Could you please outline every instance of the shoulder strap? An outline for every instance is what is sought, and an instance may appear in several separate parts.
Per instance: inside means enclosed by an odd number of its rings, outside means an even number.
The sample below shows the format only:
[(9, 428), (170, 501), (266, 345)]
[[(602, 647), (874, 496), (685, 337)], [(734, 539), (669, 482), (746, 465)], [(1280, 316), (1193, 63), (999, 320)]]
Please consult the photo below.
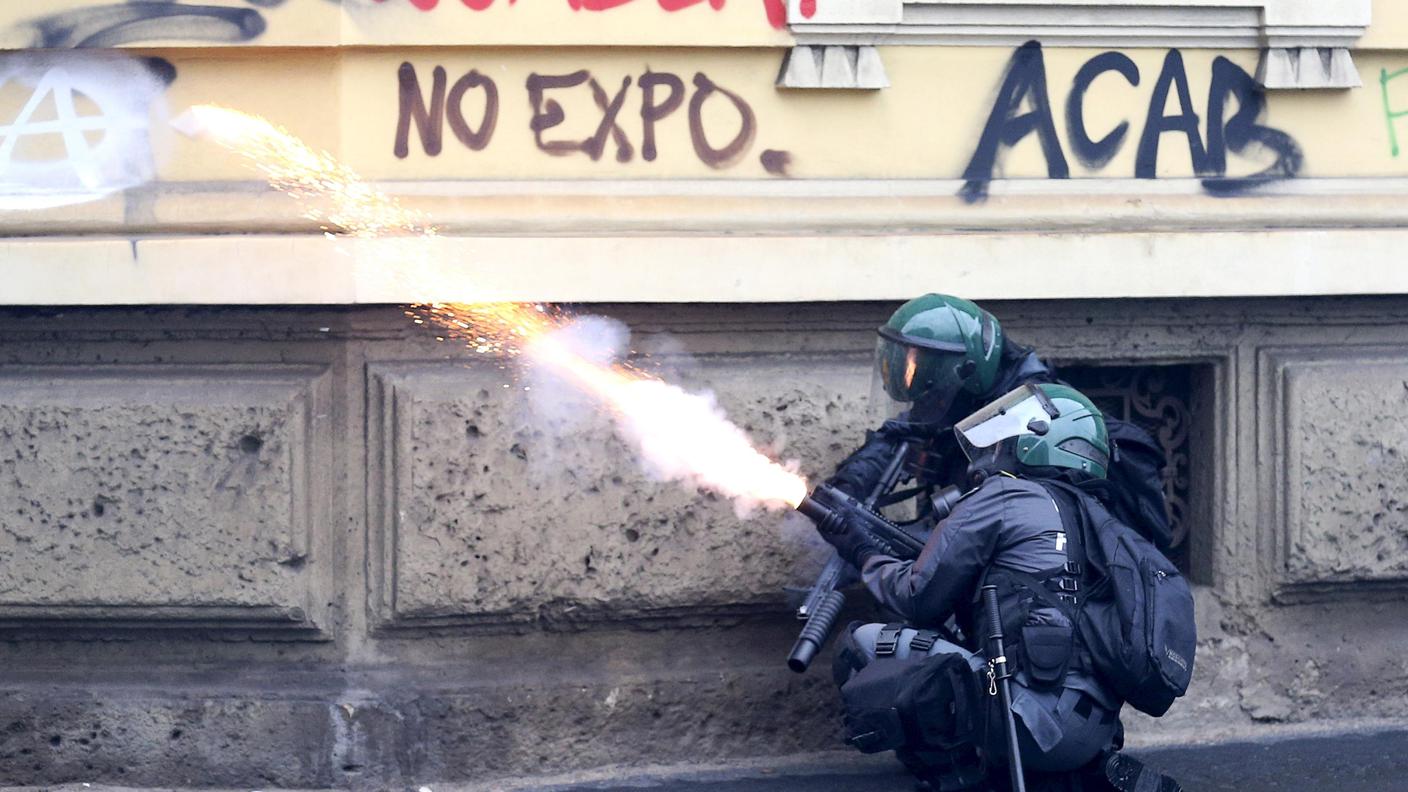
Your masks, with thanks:
[(1075, 565), (1074, 574), (1083, 578), (1090, 569), (1084, 526), (1089, 522), (1082, 500), (1083, 493), (1064, 482), (1042, 479), (1037, 481), (1046, 490), (1056, 504), (1061, 521), (1066, 534), (1068, 566)]

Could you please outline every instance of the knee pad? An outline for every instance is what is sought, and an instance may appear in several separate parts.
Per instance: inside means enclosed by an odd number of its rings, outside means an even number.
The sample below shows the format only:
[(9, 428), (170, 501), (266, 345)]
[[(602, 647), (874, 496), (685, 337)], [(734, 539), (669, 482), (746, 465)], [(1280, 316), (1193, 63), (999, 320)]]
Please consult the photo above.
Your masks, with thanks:
[(860, 622), (854, 621), (846, 626), (837, 640), (833, 654), (832, 667), (833, 679), (838, 688), (850, 680), (852, 676), (866, 666), (869, 662), (869, 655), (857, 640), (855, 632), (862, 627)]

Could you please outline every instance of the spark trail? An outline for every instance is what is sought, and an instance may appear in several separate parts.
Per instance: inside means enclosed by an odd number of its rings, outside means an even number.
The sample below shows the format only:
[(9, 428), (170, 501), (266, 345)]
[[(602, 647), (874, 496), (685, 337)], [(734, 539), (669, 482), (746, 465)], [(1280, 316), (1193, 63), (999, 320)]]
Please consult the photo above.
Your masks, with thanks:
[(416, 324), (429, 325), (439, 340), (455, 340), (474, 353), (520, 359), (548, 368), (602, 404), (613, 418), (620, 435), (633, 444), (654, 475), (721, 494), (741, 502), (796, 506), (807, 493), (807, 481), (757, 450), (744, 432), (728, 420), (708, 395), (690, 392), (622, 364), (594, 360), (565, 345), (559, 333), (573, 317), (551, 305), (535, 303), (446, 303), (429, 301), (436, 289), (428, 265), (438, 230), (419, 212), (403, 207), (396, 199), (375, 188), (330, 154), (314, 149), (284, 129), (261, 118), (216, 105), (196, 105), (172, 122), (178, 130), (193, 137), (204, 136), (246, 159), (275, 188), (299, 200), (306, 217), (321, 224), (327, 233), (359, 239), (403, 240), (377, 264), (389, 270), (398, 283), (426, 300), (412, 305), (405, 312)]

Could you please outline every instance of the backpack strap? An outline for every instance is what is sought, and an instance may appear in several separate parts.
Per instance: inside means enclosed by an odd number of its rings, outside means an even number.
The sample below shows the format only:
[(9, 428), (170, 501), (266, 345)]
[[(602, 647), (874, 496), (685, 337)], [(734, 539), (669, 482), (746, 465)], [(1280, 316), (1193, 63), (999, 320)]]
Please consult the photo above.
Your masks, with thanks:
[[(1067, 561), (1064, 566), (1065, 572), (1072, 579), (1082, 582), (1088, 581), (1093, 570), (1089, 560), (1086, 527), (1089, 523), (1089, 516), (1083, 502), (1086, 493), (1064, 482), (1039, 478), (1037, 482), (1045, 489), (1056, 505), (1066, 537), (1067, 547)], [(1079, 605), (1079, 596), (1066, 597), (1072, 605)], [(1062, 593), (1077, 594), (1078, 583), (1076, 588)]]
[[(1091, 563), (1088, 548), (1093, 531), (1086, 530), (1093, 524), (1085, 502), (1088, 495), (1068, 482), (1044, 479), (1038, 481), (1048, 492), (1056, 503), (1067, 535), (1068, 560), (1066, 565), (1079, 580), (1080, 590), (1069, 596), (1062, 596), (1063, 592), (1057, 592), (1052, 596), (1063, 605), (1062, 610), (1071, 620), (1076, 629), (1077, 635), (1072, 667), (1089, 672), (1094, 668), (1093, 661), (1084, 645), (1080, 620), (1086, 601), (1108, 585), (1108, 580), (1103, 575), (1103, 567)], [(1037, 592), (1038, 599), (1046, 592)]]

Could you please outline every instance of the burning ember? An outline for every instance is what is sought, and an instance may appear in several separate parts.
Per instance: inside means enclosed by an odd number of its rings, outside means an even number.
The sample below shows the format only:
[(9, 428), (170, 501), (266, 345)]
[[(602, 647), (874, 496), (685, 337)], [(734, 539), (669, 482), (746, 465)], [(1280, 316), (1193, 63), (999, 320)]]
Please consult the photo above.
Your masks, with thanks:
[[(439, 341), (454, 340), (477, 354), (522, 358), (546, 368), (594, 398), (610, 412), (620, 433), (636, 447), (654, 474), (744, 501), (796, 507), (807, 494), (806, 480), (757, 451), (743, 431), (730, 422), (707, 394), (694, 394), (625, 365), (591, 359), (564, 343), (556, 332), (567, 326), (572, 317), (551, 305), (531, 303), (422, 303), (411, 305), (405, 313), (414, 323), (431, 327)], [(275, 188), (303, 201), (305, 216), (323, 224), (327, 233), (366, 239), (401, 238), (409, 241), (433, 239), (438, 231), (419, 213), (405, 208), (394, 198), (374, 188), (329, 154), (312, 149), (286, 130), (260, 118), (216, 105), (195, 105), (172, 124), (187, 135), (207, 137), (250, 161)], [(435, 283), (424, 282), (429, 244), (403, 248), (395, 261), (380, 262), (417, 295), (433, 296)]]

